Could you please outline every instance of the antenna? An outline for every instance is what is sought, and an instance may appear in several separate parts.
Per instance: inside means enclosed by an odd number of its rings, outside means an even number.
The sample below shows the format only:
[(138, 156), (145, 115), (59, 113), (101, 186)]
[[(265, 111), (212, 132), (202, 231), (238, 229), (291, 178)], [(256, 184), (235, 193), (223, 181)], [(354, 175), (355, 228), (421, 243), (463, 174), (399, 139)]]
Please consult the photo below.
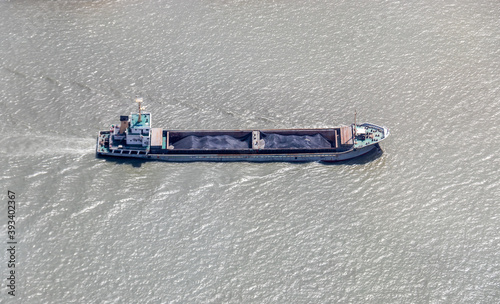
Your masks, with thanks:
[(142, 117), (141, 110), (145, 109), (142, 106), (141, 108), (142, 101), (143, 103), (143, 98), (136, 98), (135, 101), (136, 102), (138, 103), (138, 107), (139, 113), (138, 122), (141, 122), (142, 121)]

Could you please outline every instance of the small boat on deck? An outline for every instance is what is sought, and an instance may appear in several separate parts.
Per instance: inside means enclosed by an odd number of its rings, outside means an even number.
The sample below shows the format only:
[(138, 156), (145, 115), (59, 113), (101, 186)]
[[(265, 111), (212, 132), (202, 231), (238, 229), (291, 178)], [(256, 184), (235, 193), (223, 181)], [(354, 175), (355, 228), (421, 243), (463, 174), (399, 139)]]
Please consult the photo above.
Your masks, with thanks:
[(111, 125), (110, 129), (99, 132), (96, 147), (96, 155), (104, 157), (117, 157), (134, 158), (178, 162), (208, 161), (215, 162), (241, 161), (252, 162), (308, 162), (313, 161), (330, 162), (345, 161), (365, 154), (378, 147), (379, 143), (389, 136), (389, 130), (385, 127), (368, 123), (347, 125), (329, 128), (313, 129), (259, 129), (237, 130), (183, 130), (152, 128), (152, 114), (143, 112), (142, 99), (136, 99), (139, 106), (138, 112), (120, 117), (120, 124)]

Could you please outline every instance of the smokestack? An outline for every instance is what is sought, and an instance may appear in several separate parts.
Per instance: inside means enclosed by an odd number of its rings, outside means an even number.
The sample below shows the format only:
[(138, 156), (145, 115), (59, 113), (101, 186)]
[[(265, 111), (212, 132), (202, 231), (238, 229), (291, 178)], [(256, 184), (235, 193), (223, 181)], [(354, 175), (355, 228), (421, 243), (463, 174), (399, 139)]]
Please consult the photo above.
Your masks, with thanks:
[(123, 134), (129, 126), (129, 117), (127, 116), (120, 116), (120, 120), (121, 124), (120, 127), (119, 134)]

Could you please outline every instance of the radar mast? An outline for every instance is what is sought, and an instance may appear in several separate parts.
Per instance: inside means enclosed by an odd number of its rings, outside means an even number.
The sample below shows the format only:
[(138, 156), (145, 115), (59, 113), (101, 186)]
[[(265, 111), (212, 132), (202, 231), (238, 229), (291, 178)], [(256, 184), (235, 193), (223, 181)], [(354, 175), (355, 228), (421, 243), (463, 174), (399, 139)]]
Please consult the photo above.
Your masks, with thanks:
[(142, 101), (143, 103), (143, 98), (136, 98), (135, 100), (138, 104), (138, 122), (141, 122), (142, 121), (142, 117), (141, 110), (145, 109), (143, 108), (145, 107), (141, 107)]

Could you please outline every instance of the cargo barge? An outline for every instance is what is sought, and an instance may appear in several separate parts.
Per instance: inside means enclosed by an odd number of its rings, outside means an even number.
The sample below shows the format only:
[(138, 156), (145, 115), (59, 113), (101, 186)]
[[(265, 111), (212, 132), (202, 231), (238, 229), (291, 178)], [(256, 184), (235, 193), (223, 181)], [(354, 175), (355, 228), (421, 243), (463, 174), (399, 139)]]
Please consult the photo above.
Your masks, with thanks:
[(345, 161), (365, 154), (376, 148), (382, 140), (388, 137), (389, 131), (385, 127), (367, 123), (317, 129), (259, 129), (237, 130), (181, 130), (153, 128), (151, 113), (143, 112), (141, 107), (142, 99), (136, 99), (139, 108), (137, 113), (132, 113), (127, 116), (120, 116), (120, 125), (111, 125), (109, 130), (100, 131), (97, 139), (96, 150), (96, 156), (134, 158), (176, 162), (210, 161), (215, 162), (241, 161), (252, 162), (308, 162), (312, 161), (329, 162)]

